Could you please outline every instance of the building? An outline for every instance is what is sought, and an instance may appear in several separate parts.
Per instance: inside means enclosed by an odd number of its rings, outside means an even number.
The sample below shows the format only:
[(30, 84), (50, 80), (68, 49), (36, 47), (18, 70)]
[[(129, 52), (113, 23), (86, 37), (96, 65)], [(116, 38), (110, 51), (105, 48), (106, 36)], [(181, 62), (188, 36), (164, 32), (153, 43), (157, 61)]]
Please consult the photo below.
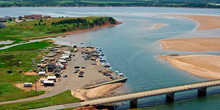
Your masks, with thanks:
[(52, 63), (48, 64), (48, 72), (54, 72), (52, 71), (56, 68), (56, 64), (55, 63)]
[(4, 16), (6, 17), (2, 17), (6, 20), (8, 20), (12, 18), (9, 16)]
[(6, 22), (6, 20), (5, 19), (0, 17), (0, 22)]
[(49, 76), (47, 77), (48, 81), (54, 81), (55, 83), (56, 79), (56, 76)]
[(42, 15), (24, 15), (24, 19), (41, 19), (42, 17)]
[(51, 18), (51, 16), (44, 16), (44, 18)]
[(24, 87), (32, 87), (34, 85), (31, 83), (24, 83)]
[(44, 81), (44, 85), (47, 86), (54, 86), (54, 81)]
[(6, 25), (0, 22), (0, 28), (2, 28), (6, 27)]

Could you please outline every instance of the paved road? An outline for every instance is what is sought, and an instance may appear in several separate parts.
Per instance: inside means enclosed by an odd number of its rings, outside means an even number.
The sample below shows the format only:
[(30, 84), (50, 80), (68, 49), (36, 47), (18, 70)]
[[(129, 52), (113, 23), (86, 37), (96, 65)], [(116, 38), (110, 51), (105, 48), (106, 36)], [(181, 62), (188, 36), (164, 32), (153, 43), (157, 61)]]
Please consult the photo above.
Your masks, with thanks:
[[(72, 57), (72, 60), (68, 62), (67, 68), (64, 72), (63, 75), (67, 75), (69, 76), (65, 78), (61, 77), (61, 81), (56, 82), (54, 87), (48, 87), (48, 91), (43, 95), (29, 98), (16, 100), (10, 101), (0, 102), (0, 105), (5, 104), (15, 103), (17, 102), (30, 101), (38, 99), (40, 99), (53, 96), (65, 91), (68, 90), (74, 89), (81, 88), (86, 84), (88, 84), (93, 81), (95, 80), (99, 80), (104, 79), (107, 77), (97, 72), (97, 70), (103, 68), (103, 67), (96, 65), (92, 65), (93, 61), (89, 60), (84, 60), (80, 51), (79, 50), (76, 54), (75, 52), (75, 57)], [(85, 72), (83, 78), (78, 77), (78, 74), (74, 74), (73, 72), (76, 65), (79, 66), (84, 66), (88, 69), (80, 69), (83, 70)], [(74, 60), (76, 61), (73, 61)]]
[(55, 106), (48, 107), (39, 109), (37, 110), (43, 110), (56, 109), (60, 109), (76, 107), (88, 105), (94, 105), (105, 104), (110, 103), (123, 101), (133, 99), (146, 97), (158, 95), (170, 93), (175, 92), (185, 91), (188, 90), (201, 88), (206, 87), (215, 86), (220, 85), (220, 80), (216, 80), (214, 81), (204, 82), (191, 84), (178, 86), (171, 87), (158, 89), (145, 91), (140, 92), (132, 93), (121, 95), (114, 96), (103, 98), (96, 99), (83, 102), (66, 104)]

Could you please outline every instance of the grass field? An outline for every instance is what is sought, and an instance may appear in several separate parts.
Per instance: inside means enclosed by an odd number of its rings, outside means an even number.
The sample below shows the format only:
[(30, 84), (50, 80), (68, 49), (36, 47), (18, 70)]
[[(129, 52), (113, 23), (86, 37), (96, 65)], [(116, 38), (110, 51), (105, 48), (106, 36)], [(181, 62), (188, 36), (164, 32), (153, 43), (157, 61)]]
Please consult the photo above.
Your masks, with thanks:
[[(13, 44), (18, 43), (24, 41), (24, 42), (35, 38), (38, 37), (51, 35), (55, 35), (67, 32), (78, 30), (82, 30), (92, 28), (95, 26), (100, 26), (105, 25), (106, 22), (109, 22), (111, 24), (116, 22), (116, 20), (114, 18), (110, 17), (90, 17), (76, 18), (62, 17), (60, 18), (55, 18), (47, 19), (43, 18), (39, 20), (35, 20), (25, 21), (19, 23), (15, 23), (7, 24), (7, 27), (3, 28), (0, 28), (0, 41), (4, 41), (9, 40), (14, 41)], [(7, 45), (0, 45), (0, 47), (1, 47), (8, 45), (12, 45), (10, 44), (5, 44)]]
[(66, 91), (54, 96), (42, 99), (40, 99), (32, 101), (22, 102), (10, 104), (2, 105), (0, 105), (0, 109), (3, 110), (8, 109), (6, 110), (17, 109), (30, 109), (42, 107), (47, 106), (58, 104), (67, 103), (80, 101), (80, 99), (76, 98), (71, 95), (71, 91), (69, 90), (67, 91)]
[[(36, 58), (36, 60), (40, 60), (41, 59), (37, 57), (37, 53), (36, 50), (45, 48), (46, 47), (51, 45), (53, 43), (49, 42), (43, 41), (41, 42), (37, 42), (26, 44), (21, 45), (13, 47), (8, 49), (2, 50), (0, 50), (0, 76), (1, 74), (0, 83), (0, 101), (12, 100), (29, 97), (43, 94), (44, 92), (45, 91), (41, 91), (36, 94), (35, 91), (25, 91), (21, 89), (17, 88), (12, 84), (20, 82), (22, 83), (25, 82), (34, 82), (35, 80), (35, 76), (28, 75), (24, 75), (20, 73), (19, 74), (19, 70), (26, 71), (32, 70), (33, 68), (32, 64), (31, 66), (32, 60), (32, 58)], [(12, 70), (14, 72), (12, 73), (7, 73), (8, 70)], [(43, 53), (44, 51), (42, 52), (38, 52), (38, 54)], [(36, 77), (39, 78), (39, 76)]]

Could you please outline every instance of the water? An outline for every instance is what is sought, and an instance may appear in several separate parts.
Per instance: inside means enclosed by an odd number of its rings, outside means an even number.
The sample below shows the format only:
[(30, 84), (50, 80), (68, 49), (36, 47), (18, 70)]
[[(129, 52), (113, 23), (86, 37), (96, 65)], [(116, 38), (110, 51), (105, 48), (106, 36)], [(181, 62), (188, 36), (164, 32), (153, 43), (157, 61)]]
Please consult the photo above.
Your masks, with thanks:
[[(91, 8), (64, 8), (51, 7), (47, 8), (0, 8), (0, 18), (7, 15), (12, 16), (22, 16), (28, 14), (39, 14), (55, 16), (70, 16), (74, 17), (89, 16), (106, 16), (104, 15), (115, 17), (118, 21), (123, 22), (123, 24), (113, 27), (102, 29), (81, 34), (72, 35), (76, 37), (89, 36), (85, 42), (85, 46), (91, 44), (97, 47), (102, 47), (105, 53), (109, 63), (111, 63), (112, 68), (124, 73), (129, 78), (124, 87), (123, 92), (133, 92), (178, 85), (202, 81), (208, 80), (188, 73), (171, 66), (170, 64), (157, 58), (156, 56), (165, 55), (174, 53), (183, 54), (210, 54), (219, 55), (219, 52), (205, 52), (199, 53), (175, 51), (167, 51), (161, 50), (158, 40), (170, 38), (184, 37), (188, 34), (196, 34), (193, 31), (197, 26), (196, 22), (185, 19), (178, 19), (161, 14), (175, 13), (188, 14), (213, 15), (220, 15), (220, 9), (200, 9), (178, 8), (131, 8), (133, 7), (127, 8), (101, 8), (97, 7)], [(216, 94), (220, 89), (217, 87), (207, 89), (209, 92), (209, 96), (204, 98), (196, 98), (196, 91), (194, 90), (185, 92), (177, 93), (175, 100), (179, 100), (172, 104), (164, 104), (165, 97), (164, 95), (140, 99), (139, 103), (140, 109), (208, 109), (206, 108), (216, 109), (220, 108), (218, 104), (220, 100), (220, 95)], [(166, 24), (168, 25), (155, 30), (150, 28), (154, 24)], [(119, 105), (119, 109), (126, 109), (129, 107), (126, 101), (124, 105)], [(220, 30), (214, 30), (217, 32), (208, 31), (208, 33), (214, 33), (218, 37)], [(68, 38), (68, 42), (62, 42), (70, 45), (70, 41), (74, 42), (74, 39)]]

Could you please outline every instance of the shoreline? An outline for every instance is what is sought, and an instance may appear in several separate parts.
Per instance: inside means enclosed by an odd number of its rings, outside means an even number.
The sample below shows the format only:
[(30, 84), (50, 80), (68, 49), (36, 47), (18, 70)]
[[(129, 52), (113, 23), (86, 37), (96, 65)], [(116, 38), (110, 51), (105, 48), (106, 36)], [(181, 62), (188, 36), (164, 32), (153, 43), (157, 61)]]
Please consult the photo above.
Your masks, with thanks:
[[(220, 38), (216, 37), (211, 37), (212, 35), (208, 36), (210, 37), (186, 38), (180, 38), (168, 39), (164, 39), (157, 41), (162, 45), (162, 49), (165, 50), (170, 50), (187, 51), (194, 52), (211, 51), (219, 51), (220, 49), (219, 47), (218, 49), (218, 45), (220, 42)], [(186, 19), (190, 19), (198, 23), (197, 27), (195, 27), (193, 31), (196, 32), (204, 32), (209, 30), (220, 29), (220, 17), (218, 16), (197, 15), (196, 15), (181, 15), (175, 14), (177, 15), (170, 15), (168, 16), (179, 17)]]
[(220, 49), (220, 38), (216, 37), (211, 38), (207, 37), (208, 38), (187, 38), (171, 39), (166, 39), (158, 41), (162, 46), (162, 49), (165, 50), (173, 50), (184, 51), (195, 52), (212, 51), (219, 51)]
[(97, 30), (110, 27), (114, 27), (114, 26), (122, 24), (122, 22), (118, 22), (115, 24), (108, 24), (103, 26), (91, 28), (90, 29), (78, 30), (67, 32), (61, 34), (47, 35), (48, 36), (35, 37), (24, 39), (25, 40), (33, 40), (37, 39), (48, 38), (60, 36), (72, 34), (84, 33), (85, 32)]
[(171, 15), (173, 14), (170, 15), (168, 16), (179, 17), (192, 20), (196, 22), (198, 26), (196, 28), (197, 31), (203, 31), (215, 29), (220, 28), (220, 16), (216, 16), (200, 15), (192, 15), (176, 14)]
[[(165, 60), (171, 64), (173, 66), (179, 69), (200, 77), (211, 79), (219, 79), (220, 77), (220, 63), (219, 65), (220, 60), (220, 56), (212, 55), (184, 55), (173, 54), (169, 55), (163, 56), (158, 56), (158, 58)], [(212, 37), (212, 33), (207, 37), (186, 38), (163, 39), (158, 41), (161, 45), (163, 50), (172, 50), (183, 51), (193, 52), (214, 51), (220, 51), (220, 37)], [(195, 32), (204, 32), (209, 30), (220, 29), (220, 18), (219, 16), (215, 16), (195, 15), (169, 15), (175, 17), (180, 17), (186, 19), (190, 19), (194, 21), (198, 24), (197, 27), (192, 31)]]
[(82, 100), (87, 100), (91, 98), (95, 98), (109, 96), (107, 95), (114, 94), (116, 89), (120, 88), (124, 83), (112, 83), (114, 84), (109, 84), (105, 85), (90, 89), (82, 89), (82, 88), (71, 90), (71, 94), (75, 97), (80, 98)]
[[(189, 8), (194, 9), (220, 9), (218, 8), (214, 8), (200, 7), (166, 7), (160, 6), (162, 7), (150, 6), (35, 6), (37, 7), (30, 6), (34, 8), (49, 7), (47, 8), (53, 7), (51, 8), (56, 7), (61, 7), (61, 8), (65, 7), (70, 8), (74, 7), (79, 8), (85, 8), (94, 7), (98, 7), (103, 8), (104, 7), (108, 8), (111, 7), (115, 8), (122, 7), (132, 7), (130, 8), (135, 7), (139, 7), (146, 8), (144, 7), (149, 8), (182, 8), (191, 9)], [(10, 7), (0, 7), (3, 8), (31, 8), (26, 6), (24, 7), (19, 7), (14, 6)]]
[(212, 55), (178, 55), (174, 54), (172, 55), (162, 56), (158, 56), (158, 58), (168, 61), (171, 65), (179, 69), (200, 77), (211, 79), (219, 79), (220, 77), (220, 56)]

